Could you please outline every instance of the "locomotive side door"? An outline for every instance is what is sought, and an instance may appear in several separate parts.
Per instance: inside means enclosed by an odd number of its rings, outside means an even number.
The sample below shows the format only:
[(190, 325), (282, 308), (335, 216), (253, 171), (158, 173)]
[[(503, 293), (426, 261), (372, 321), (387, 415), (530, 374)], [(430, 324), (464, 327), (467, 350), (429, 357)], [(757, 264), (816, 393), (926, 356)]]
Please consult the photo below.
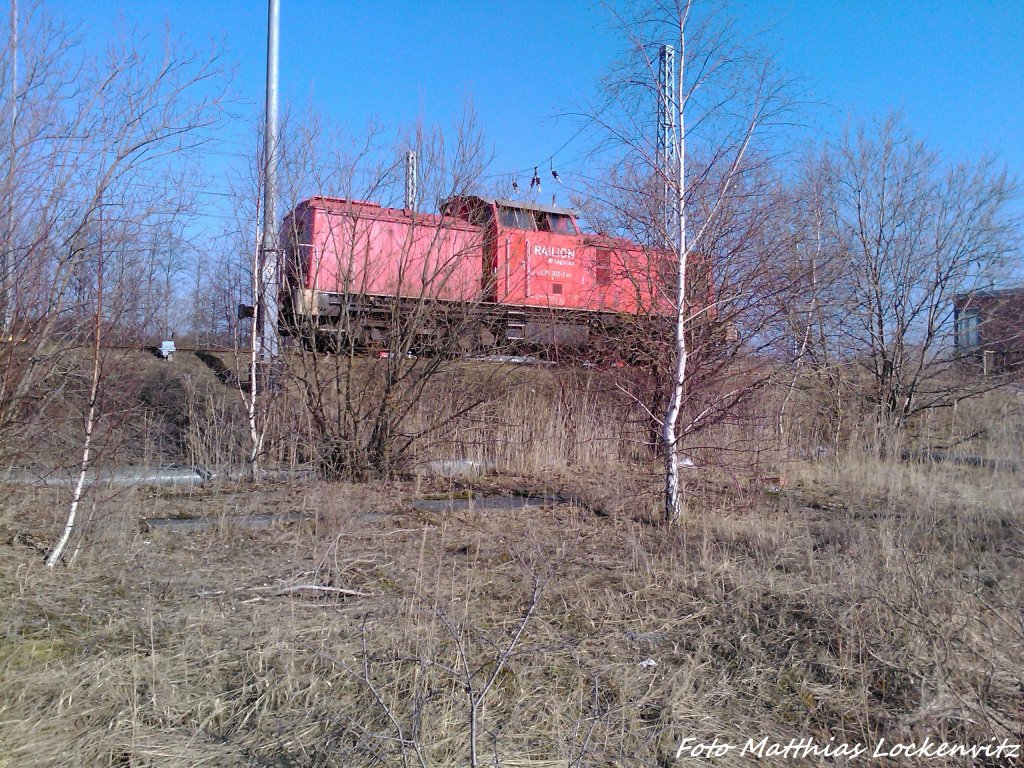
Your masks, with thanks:
[(483, 301), (490, 302), (497, 301), (499, 282), (498, 257), (497, 253), (498, 241), (493, 205), (482, 200), (476, 200), (469, 214), (469, 220), (471, 224), (480, 227), (481, 231), (479, 249), (482, 256), (481, 263), (480, 283)]

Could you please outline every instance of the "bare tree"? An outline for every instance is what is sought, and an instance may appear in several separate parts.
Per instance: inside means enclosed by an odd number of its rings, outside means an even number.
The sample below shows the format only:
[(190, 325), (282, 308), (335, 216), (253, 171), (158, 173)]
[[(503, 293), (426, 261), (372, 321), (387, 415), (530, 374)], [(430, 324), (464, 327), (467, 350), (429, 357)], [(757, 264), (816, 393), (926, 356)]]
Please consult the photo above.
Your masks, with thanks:
[[(14, 226), (4, 233), (4, 283), (12, 286), (3, 309), (11, 330), (0, 346), (0, 435), (6, 451), (16, 454), (32, 441), (10, 439), (13, 434), (38, 435), (37, 429), (46, 429), (48, 409), (73, 387), (83, 341), (91, 349), (80, 465), (80, 478), (95, 460), (97, 429), (104, 408), (114, 405), (117, 392), (105, 391), (112, 363), (108, 349), (138, 340), (147, 320), (140, 311), (141, 287), (150, 279), (151, 245), (161, 228), (189, 211), (176, 180), (188, 175), (190, 158), (215, 122), (218, 84), (217, 57), (190, 53), (176, 41), (168, 41), (162, 55), (145, 54), (139, 42), (127, 36), (113, 41), (101, 57), (82, 56), (69, 33), (35, 7), (23, 17), (19, 35), (17, 91), (0, 87), (0, 112), (17, 115), (6, 152), (14, 159), (1, 196), (12, 205)], [(67, 530), (48, 560), (56, 564), (69, 535), (84, 480), (75, 496)], [(15, 64), (9, 47), (4, 75), (10, 77)]]
[[(415, 447), (426, 439), (437, 440), (445, 425), (496, 395), (495, 388), (508, 372), (500, 366), (482, 367), (470, 388), (452, 383), (460, 365), (456, 359), (494, 339), (486, 329), (482, 302), (486, 294), (482, 259), (483, 231), (443, 210), (406, 210), (407, 222), (396, 226), (389, 235), (373, 224), (374, 209), (350, 201), (370, 200), (401, 207), (404, 151), (392, 150), (379, 162), (372, 136), (343, 161), (330, 162), (331, 174), (319, 175), (312, 190), (336, 200), (330, 220), (327, 242), (315, 245), (337, 256), (338, 277), (330, 315), (303, 317), (287, 312), (297, 322), (292, 332), (305, 341), (300, 360), (294, 370), (318, 444), (317, 462), (326, 475), (354, 477), (389, 476), (409, 466)], [(419, 131), (410, 143), (416, 148), (420, 194), (427, 208), (472, 189), (487, 159), (471, 112), (448, 137), (442, 131)], [(297, 215), (287, 219), (286, 260), (294, 260), (309, 247)], [(435, 411), (419, 407), (425, 395), (442, 387), (447, 387), (448, 407)], [(389, 274), (389, 287), (382, 294), (376, 271)], [(385, 264), (369, 264), (364, 257), (370, 250)], [(394, 236), (384, 244), (377, 239)]]
[[(256, 317), (233, 318), (235, 303), (252, 304), (259, 291), (256, 244), (263, 176), (258, 152), (236, 194), (235, 218), (224, 238), (226, 255), (212, 285), (220, 312), (235, 341), (236, 369), (247, 363), (249, 373), (235, 378), (248, 421), (248, 462), (256, 475), (259, 463), (274, 452), (277, 436), (268, 425), (278, 406), (298, 394), (304, 406), (303, 426), (312, 434), (301, 455), (329, 476), (362, 477), (392, 474), (409, 461), (414, 444), (439, 437), (439, 427), (496, 395), (486, 384), (508, 374), (499, 365), (470, 390), (453, 386), (450, 411), (436, 412), (420, 407), (423, 395), (445, 385), (459, 366), (454, 361), (480, 342), (482, 285), (481, 232), (466, 222), (436, 211), (442, 199), (470, 191), (486, 159), (471, 113), (450, 134), (420, 129), (391, 148), (378, 125), (371, 123), (359, 138), (333, 131), (315, 115), (286, 116), (283, 122), (278, 175), (279, 210), (288, 211), (281, 229), (281, 326), (285, 333), (278, 393), (254, 394)], [(405, 147), (416, 147), (420, 195), (425, 210), (406, 211), (415, 226), (397, 225), (391, 235), (373, 228), (375, 205), (402, 208)], [(294, 280), (312, 249), (325, 258), (321, 267), (326, 305), (311, 314), (294, 305)], [(326, 240), (312, 243), (297, 206), (305, 202), (330, 208), (327, 231), (317, 230)], [(380, 271), (391, 275), (393, 286), (370, 285)], [(250, 252), (251, 259), (231, 259), (237, 252)], [(372, 265), (364, 259), (367, 247), (375, 253)], [(474, 264), (472, 285), (462, 285)]]
[(971, 163), (946, 163), (893, 114), (883, 121), (851, 132), (826, 153), (818, 169), (825, 227), (819, 272), (828, 278), (815, 287), (815, 354), (851, 363), (865, 375), (866, 384), (857, 388), (874, 413), (879, 445), (888, 446), (910, 417), (923, 410), (950, 405), (1001, 382), (961, 376), (953, 340), (954, 296), (990, 288), (1011, 273), (1019, 254), (1019, 221), (1010, 207), (1019, 187), (991, 157)]
[(46, 565), (51, 569), (59, 562), (74, 530), (78, 514), (78, 508), (84, 494), (87, 475), (92, 463), (93, 442), (97, 424), (97, 408), (99, 401), (103, 370), (104, 314), (105, 307), (104, 300), (105, 255), (103, 249), (102, 219), (100, 218), (96, 258), (94, 314), (92, 333), (90, 382), (83, 425), (82, 450), (78, 474), (63, 532), (47, 558)]
[[(242, 175), (230, 183), (231, 214), (218, 240), (218, 253), (207, 288), (201, 291), (197, 280), (197, 304), (205, 303), (213, 319), (211, 332), (228, 343), (234, 362), (226, 378), (237, 391), (245, 415), (247, 440), (245, 460), (251, 479), (258, 480), (272, 440), (270, 421), (286, 371), (279, 358), (269, 368), (261, 354), (262, 319), (258, 311), (268, 300), (267, 292), (278, 291), (279, 286), (266, 283), (262, 278), (265, 258), (279, 259), (275, 271), (281, 276), (280, 254), (264, 254), (262, 247), (262, 226), (279, 226), (280, 222), (264, 222), (263, 207), (265, 196), (267, 166), (265, 160), (264, 123), (260, 122), (252, 134), (254, 150)], [(287, 113), (281, 121), (277, 151), (277, 205), (298, 199), (330, 162), (324, 160), (320, 122), (314, 115), (294, 119)], [(196, 308), (196, 318), (202, 313)]]
[[(605, 137), (599, 151), (611, 154), (611, 173), (591, 191), (621, 230), (651, 245), (653, 272), (664, 280), (662, 305), (652, 308), (655, 314), (669, 315), (672, 341), (656, 370), (663, 399), (647, 406), (659, 426), (665, 483), (664, 514), (667, 521), (679, 521), (683, 507), (680, 486), (680, 451), (686, 439), (720, 421), (770, 377), (767, 362), (786, 350), (780, 343), (778, 313), (788, 277), (775, 269), (782, 239), (769, 225), (771, 131), (791, 107), (783, 84), (774, 73), (770, 60), (741, 41), (727, 18), (687, 0), (656, 5), (621, 23), (631, 42), (631, 55), (610, 75), (606, 103), (591, 117)], [(666, 105), (666, 126), (674, 152), (666, 152), (652, 127), (658, 103)], [(674, 78), (662, 77), (658, 58), (664, 42), (673, 46), (678, 64)]]
[[(160, 60), (143, 52), (130, 38), (115, 40), (101, 58), (81, 57), (72, 36), (40, 10), (32, 10), (22, 19), (14, 144), (6, 149), (16, 160), (3, 195), (16, 210), (14, 230), (6, 233), (2, 246), (7, 253), (5, 283), (16, 286), (4, 308), (11, 330), (0, 351), (0, 442), (10, 447), (9, 434), (28, 429), (43, 415), (50, 397), (60, 397), (60, 388), (39, 385), (61, 367), (74, 343), (93, 323), (97, 257), (94, 234), (100, 211), (104, 209), (112, 252), (117, 254), (118, 268), (107, 271), (124, 276), (123, 291), (146, 282), (145, 250), (158, 224), (185, 213), (175, 179), (188, 174), (189, 152), (204, 140), (216, 116), (216, 58), (189, 53), (175, 41), (169, 41)], [(12, 113), (7, 86), (0, 89), (0, 109)], [(135, 307), (119, 315), (122, 330)], [(8, 48), (6, 74), (14, 67)]]

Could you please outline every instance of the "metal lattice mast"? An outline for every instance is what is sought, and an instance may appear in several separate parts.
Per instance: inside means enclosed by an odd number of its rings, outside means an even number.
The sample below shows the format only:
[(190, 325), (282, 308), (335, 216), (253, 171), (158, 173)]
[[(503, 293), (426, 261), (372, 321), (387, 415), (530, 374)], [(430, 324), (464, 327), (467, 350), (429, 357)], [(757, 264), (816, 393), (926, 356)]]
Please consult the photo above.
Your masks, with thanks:
[(276, 204), (277, 191), (278, 137), (278, 60), (279, 0), (268, 0), (268, 35), (264, 148), (264, 184), (263, 223), (260, 274), (260, 294), (257, 298), (260, 315), (260, 358), (265, 361), (273, 360), (278, 355), (278, 261), (279, 255)]
[(405, 208), (410, 211), (416, 211), (418, 190), (417, 181), (417, 156), (415, 151), (411, 150), (406, 152), (405, 167)]
[(678, 191), (673, 181), (677, 173), (678, 146), (676, 88), (676, 63), (675, 48), (670, 45), (663, 45), (660, 50), (659, 61), (658, 110), (658, 134), (657, 149), (659, 166), (658, 171), (662, 181), (662, 197), (661, 201), (663, 230), (661, 239), (666, 246), (672, 243), (675, 239), (678, 228)]

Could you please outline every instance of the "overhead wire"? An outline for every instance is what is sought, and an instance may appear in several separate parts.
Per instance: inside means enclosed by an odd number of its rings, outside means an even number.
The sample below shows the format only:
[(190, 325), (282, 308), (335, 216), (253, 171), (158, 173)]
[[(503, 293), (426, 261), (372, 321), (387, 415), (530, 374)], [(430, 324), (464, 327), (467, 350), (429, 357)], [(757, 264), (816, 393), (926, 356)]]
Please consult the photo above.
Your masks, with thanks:
[[(593, 126), (594, 121), (601, 117), (616, 100), (608, 97), (592, 116), (576, 115), (585, 118), (581, 126), (550, 154), (538, 163), (532, 163), (521, 169), (509, 171), (502, 171), (486, 174), (480, 177), (482, 181), (503, 178), (511, 178), (513, 189), (518, 192), (518, 176), (528, 174), (531, 170), (548, 165), (556, 182), (562, 183), (561, 176), (554, 167), (554, 160), (561, 152), (587, 130)], [(586, 153), (582, 153), (575, 159), (579, 159)]]

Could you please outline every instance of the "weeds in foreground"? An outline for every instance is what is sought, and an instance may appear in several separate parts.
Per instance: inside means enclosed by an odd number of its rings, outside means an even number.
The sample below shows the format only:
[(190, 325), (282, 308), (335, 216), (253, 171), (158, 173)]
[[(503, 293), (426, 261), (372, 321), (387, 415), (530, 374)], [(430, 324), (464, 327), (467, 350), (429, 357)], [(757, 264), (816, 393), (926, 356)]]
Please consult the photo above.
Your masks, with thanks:
[[(690, 481), (691, 515), (684, 529), (650, 525), (644, 512), (627, 507), (599, 518), (573, 503), (518, 511), (423, 513), (406, 503), (413, 486), (268, 486), (257, 496), (229, 487), (184, 493), (123, 494), (119, 513), (102, 518), (71, 570), (57, 575), (42, 568), (31, 541), (54, 525), (46, 491), (25, 492), (19, 519), (3, 517), (3, 615), (0, 626), (0, 755), (13, 765), (458, 766), (470, 764), (512, 766), (669, 765), (683, 736), (863, 743), (922, 739), (986, 744), (991, 737), (1020, 740), (1024, 635), (1019, 607), (1024, 601), (1022, 495), (1016, 475), (967, 468), (886, 464), (853, 458), (796, 472), (782, 494), (758, 494), (739, 504), (730, 482)], [(222, 511), (225, 525), (198, 534), (139, 533), (135, 520), (187, 504)], [(256, 507), (317, 510), (316, 521), (251, 532), (229, 522)]]

